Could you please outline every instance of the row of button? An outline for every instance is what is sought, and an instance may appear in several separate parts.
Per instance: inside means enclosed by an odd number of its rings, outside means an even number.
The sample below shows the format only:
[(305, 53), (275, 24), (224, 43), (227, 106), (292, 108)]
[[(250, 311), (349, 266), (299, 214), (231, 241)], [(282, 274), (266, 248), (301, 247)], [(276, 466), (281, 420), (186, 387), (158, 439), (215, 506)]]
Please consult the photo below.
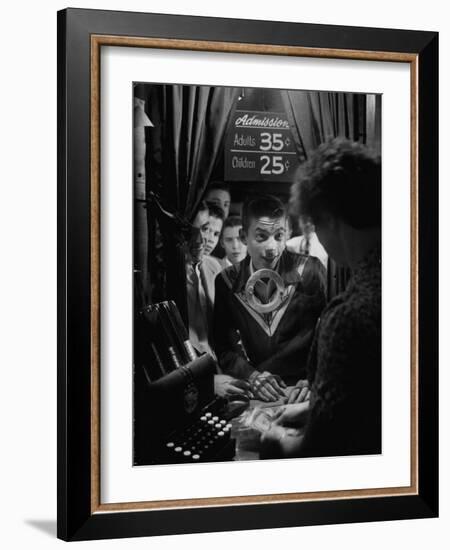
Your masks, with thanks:
[(174, 460), (183, 462), (192, 461), (196, 462), (202, 459), (207, 460), (213, 456), (230, 439), (231, 431), (231, 424), (210, 412), (207, 412), (184, 432), (178, 435), (166, 443), (166, 449)]

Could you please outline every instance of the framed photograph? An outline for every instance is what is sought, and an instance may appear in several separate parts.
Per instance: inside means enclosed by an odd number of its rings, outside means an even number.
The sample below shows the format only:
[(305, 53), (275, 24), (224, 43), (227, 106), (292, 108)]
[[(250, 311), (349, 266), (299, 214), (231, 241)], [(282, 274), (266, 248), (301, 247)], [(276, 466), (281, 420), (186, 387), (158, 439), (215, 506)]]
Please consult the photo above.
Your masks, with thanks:
[(438, 34), (431, 32), (349, 27), (74, 9), (58, 12), (58, 535), (64, 541), (431, 517), (438, 516), (438, 364), (437, 360)]

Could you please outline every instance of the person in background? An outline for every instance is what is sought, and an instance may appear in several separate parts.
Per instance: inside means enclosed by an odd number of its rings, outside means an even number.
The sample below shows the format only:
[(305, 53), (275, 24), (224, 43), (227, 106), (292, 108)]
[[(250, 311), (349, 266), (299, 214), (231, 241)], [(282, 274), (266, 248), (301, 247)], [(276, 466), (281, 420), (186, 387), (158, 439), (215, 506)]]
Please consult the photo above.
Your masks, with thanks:
[(320, 242), (315, 231), (315, 227), (310, 216), (300, 216), (298, 220), (299, 227), (302, 234), (299, 236), (291, 238), (286, 242), (287, 249), (292, 252), (310, 255), (318, 258), (327, 270), (328, 254)]
[(205, 247), (204, 254), (210, 256), (216, 248), (219, 240), (224, 222), (224, 214), (223, 210), (214, 203), (210, 203), (206, 202), (209, 209), (209, 225), (208, 234)]
[(225, 257), (222, 261), (222, 266), (225, 268), (238, 263), (246, 257), (247, 251), (247, 247), (244, 243), (241, 236), (242, 226), (242, 219), (238, 216), (229, 216), (224, 223), (220, 240), (225, 253)]
[(352, 276), (344, 292), (334, 298), (323, 311), (316, 333), (309, 361), (310, 400), (299, 404), (286, 406), (270, 429), (262, 439), (262, 458), (313, 456), (363, 455), (381, 453), (381, 172), (380, 159), (362, 144), (340, 139), (322, 144), (303, 167), (298, 180), (292, 190), (292, 201), (299, 215), (310, 216), (314, 223), (319, 238), (331, 258), (337, 263), (351, 268)]
[[(210, 210), (207, 204), (202, 202), (193, 221), (191, 235), (186, 248), (186, 272), (189, 327), (189, 339), (194, 348), (199, 354), (208, 353), (215, 359), (211, 338), (212, 315), (214, 300), (214, 281), (217, 274), (222, 268), (217, 260), (205, 254), (205, 249), (209, 234)], [(222, 373), (218, 370), (214, 377), (214, 392), (221, 397), (232, 399), (236, 396), (250, 396), (250, 387), (247, 382)]]
[(209, 235), (210, 213), (206, 203), (202, 201), (192, 223), (192, 229), (190, 238), (186, 248), (186, 275), (189, 328), (189, 339), (198, 353), (208, 352), (215, 357), (211, 343), (211, 332), (215, 287), (215, 277), (221, 271), (221, 267), (217, 260), (205, 255), (206, 243)]
[(231, 198), (230, 189), (228, 185), (223, 182), (212, 182), (206, 191), (204, 199), (207, 203), (213, 203), (220, 208), (221, 208), (224, 213), (224, 220), (228, 217), (230, 209), (231, 202)]
[[(275, 401), (286, 396), (285, 385), (294, 385), (307, 374), (305, 368), (315, 326), (325, 303), (325, 270), (317, 258), (292, 253), (286, 250), (287, 217), (284, 206), (278, 198), (266, 195), (246, 201), (243, 208), (242, 233), (249, 254), (244, 260), (223, 270), (216, 278), (216, 295), (214, 311), (214, 344), (219, 363), (224, 372), (238, 378), (249, 380), (254, 396), (265, 401)], [(282, 280), (283, 288), (281, 301), (275, 310), (269, 313), (261, 313), (254, 307), (256, 302), (250, 300), (246, 291), (246, 284), (252, 274), (264, 268), (275, 271)], [(260, 285), (255, 285), (255, 298), (263, 305), (271, 300), (275, 288), (262, 280)]]

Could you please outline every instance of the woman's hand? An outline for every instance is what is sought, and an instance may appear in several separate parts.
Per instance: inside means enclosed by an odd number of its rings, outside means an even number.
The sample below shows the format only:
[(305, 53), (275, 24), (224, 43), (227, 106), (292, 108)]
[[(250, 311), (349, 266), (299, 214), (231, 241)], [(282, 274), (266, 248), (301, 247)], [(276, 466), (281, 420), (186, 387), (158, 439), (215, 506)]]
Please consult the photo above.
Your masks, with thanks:
[(260, 449), (260, 458), (264, 459), (290, 457), (294, 457), (299, 455), (303, 438), (302, 432), (291, 428), (284, 428), (275, 424), (273, 424), (271, 428), (261, 436)]
[(269, 430), (261, 436), (260, 458), (269, 458), (292, 457), (299, 456), (304, 434), (304, 427), (307, 420), (309, 408), (309, 402), (303, 402), (298, 404), (291, 404), (281, 407), (274, 419)]
[(287, 401), (288, 404), (295, 403), (301, 403), (309, 400), (310, 394), (309, 384), (307, 380), (299, 380), (294, 387), (290, 389)]
[(274, 415), (274, 424), (283, 427), (293, 427), (297, 429), (302, 429), (305, 425), (308, 417), (309, 409), (309, 401), (303, 401), (305, 402), (285, 405), (280, 408), (276, 415)]

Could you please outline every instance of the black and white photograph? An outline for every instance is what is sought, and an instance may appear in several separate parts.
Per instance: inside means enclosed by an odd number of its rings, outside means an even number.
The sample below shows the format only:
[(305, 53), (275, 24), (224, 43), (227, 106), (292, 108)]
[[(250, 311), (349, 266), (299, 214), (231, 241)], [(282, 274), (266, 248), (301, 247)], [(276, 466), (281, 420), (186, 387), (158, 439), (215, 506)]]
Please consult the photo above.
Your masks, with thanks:
[(2, 155), (2, 390), (2, 546), (8, 550), (59, 550), (62, 542), (83, 542), (82, 550), (132, 550), (322, 548), (357, 550), (447, 548), (450, 537), (450, 398), (450, 346), (446, 345), (450, 328), (450, 215), (450, 162), (446, 162), (450, 145), (450, 35), (445, 2), (403, 3), (381, 0), (372, 6), (358, 0), (310, 2), (256, 2), (78, 0), (71, 6), (60, 0), (40, 2), (5, 3), (1, 91)]
[(382, 94), (133, 82), (133, 311), (133, 466), (381, 454), (382, 450), (381, 167)]

